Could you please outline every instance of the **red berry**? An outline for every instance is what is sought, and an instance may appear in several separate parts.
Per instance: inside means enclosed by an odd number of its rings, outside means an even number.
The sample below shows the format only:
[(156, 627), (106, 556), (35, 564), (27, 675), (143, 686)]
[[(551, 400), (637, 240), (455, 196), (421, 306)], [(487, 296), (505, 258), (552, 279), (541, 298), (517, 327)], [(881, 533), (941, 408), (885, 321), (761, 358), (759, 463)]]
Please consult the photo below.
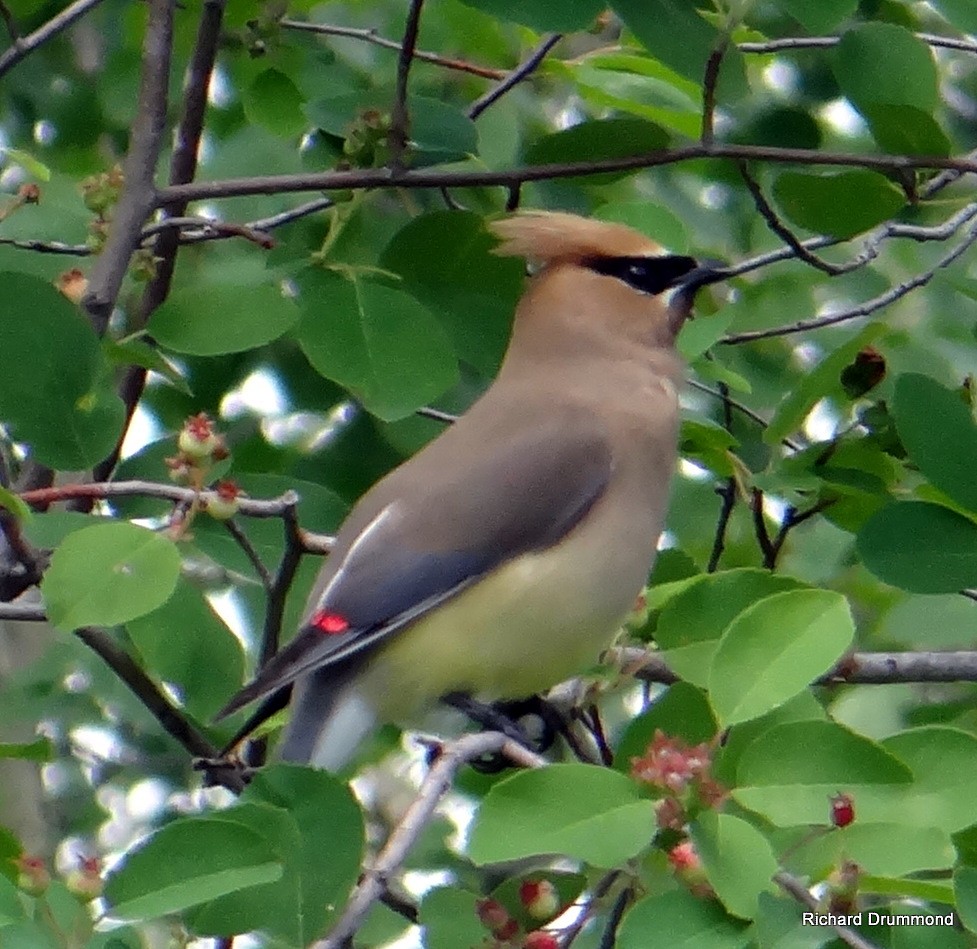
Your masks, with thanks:
[(556, 936), (551, 933), (541, 930), (537, 930), (528, 934), (523, 941), (522, 945), (522, 949), (560, 949)]
[(855, 819), (854, 799), (849, 795), (844, 793), (838, 793), (830, 799), (831, 807), (831, 821), (834, 826), (839, 827), (845, 827), (852, 823)]
[(551, 919), (559, 909), (559, 896), (555, 887), (552, 882), (546, 879), (526, 880), (521, 883), (519, 891), (520, 900), (530, 917), (537, 920)]

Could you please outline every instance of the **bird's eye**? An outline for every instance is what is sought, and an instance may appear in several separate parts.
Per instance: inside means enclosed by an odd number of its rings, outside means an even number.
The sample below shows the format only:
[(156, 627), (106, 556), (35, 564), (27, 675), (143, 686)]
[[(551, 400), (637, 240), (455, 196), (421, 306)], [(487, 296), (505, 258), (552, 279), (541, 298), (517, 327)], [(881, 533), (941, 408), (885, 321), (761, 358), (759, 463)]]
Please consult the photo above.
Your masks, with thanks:
[(697, 262), (691, 257), (679, 255), (662, 255), (645, 257), (604, 257), (592, 258), (584, 262), (584, 266), (598, 273), (619, 279), (640, 292), (654, 295), (672, 287), (685, 275), (697, 266)]

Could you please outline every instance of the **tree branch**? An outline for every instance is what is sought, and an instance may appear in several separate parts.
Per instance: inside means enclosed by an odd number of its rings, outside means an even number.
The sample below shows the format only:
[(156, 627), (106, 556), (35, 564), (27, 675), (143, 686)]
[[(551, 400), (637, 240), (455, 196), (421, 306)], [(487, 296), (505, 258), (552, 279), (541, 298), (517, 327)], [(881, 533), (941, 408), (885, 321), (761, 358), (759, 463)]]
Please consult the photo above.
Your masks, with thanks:
[[(757, 54), (764, 54), (792, 50), (833, 47), (841, 41), (841, 36), (821, 36), (819, 37), (791, 37), (759, 42), (746, 42), (738, 44), (738, 48), (742, 53)], [(927, 33), (914, 33), (916, 38), (931, 46), (973, 53), (977, 53), (977, 42)]]
[(966, 252), (977, 240), (977, 227), (973, 227), (962, 241), (927, 270), (879, 295), (854, 307), (829, 315), (800, 321), (789, 325), (728, 335), (719, 341), (724, 344), (731, 345), (763, 339), (794, 334), (837, 324), (866, 316), (895, 302), (914, 290), (927, 284), (938, 270), (946, 268)]
[(535, 71), (549, 52), (562, 38), (562, 34), (550, 34), (542, 40), (527, 58), (527, 59), (506, 75), (498, 85), (488, 91), (471, 105), (467, 111), (468, 117), (473, 120), (477, 119), (482, 113)]
[[(802, 882), (784, 870), (779, 870), (772, 879), (789, 895), (810, 910), (818, 910), (818, 901)], [(850, 927), (837, 925), (831, 927), (838, 936), (840, 940), (852, 949), (881, 949), (876, 944), (867, 940)]]
[[(380, 36), (374, 28), (358, 28), (298, 21), (285, 18), (279, 21), (281, 28), (362, 40), (383, 48), (400, 51), (403, 47), (400, 42)], [(465, 61), (442, 56), (438, 54), (414, 49), (413, 58), (449, 69), (463, 72), (483, 78), (498, 80), (504, 78), (506, 74), (504, 70), (481, 66)]]
[(142, 227), (157, 204), (154, 180), (166, 120), (174, 8), (173, 0), (148, 0), (149, 16), (143, 47), (143, 65), (136, 116), (133, 123), (129, 150), (124, 167), (124, 186), (113, 216), (107, 242), (95, 265), (82, 304), (89, 314), (96, 330), (100, 335), (105, 332), (132, 254), (138, 245)]
[[(101, 657), (129, 688), (156, 719), (166, 732), (182, 745), (192, 756), (211, 759), (219, 752), (170, 702), (158, 687), (128, 654), (105, 631), (90, 627), (83, 627), (75, 630), (75, 635)], [(244, 784), (239, 774), (232, 768), (223, 769), (215, 768), (211, 772), (214, 779), (230, 790), (238, 793), (243, 790)]]
[(14, 38), (11, 46), (0, 55), (0, 78), (15, 65), (36, 49), (63, 31), (99, 4), (103, 0), (77, 0), (36, 30), (25, 37)]
[[(977, 651), (950, 651), (946, 652), (862, 652), (850, 654), (839, 661), (833, 669), (816, 679), (811, 685), (832, 686), (853, 684), (882, 685), (901, 683), (936, 683), (977, 682)], [(672, 684), (680, 680), (659, 653), (635, 647), (616, 647), (609, 652), (612, 660), (627, 668), (635, 668), (634, 675), (643, 681), (664, 684)]]
[(244, 177), (161, 188), (157, 196), (157, 205), (179, 200), (217, 199), (249, 195), (343, 189), (360, 190), (395, 186), (401, 188), (481, 187), (486, 186), (512, 187), (525, 182), (594, 175), (612, 171), (638, 170), (705, 158), (747, 159), (751, 161), (868, 168), (892, 172), (926, 169), (952, 169), (969, 173), (977, 172), (977, 158), (966, 156), (879, 155), (829, 152), (810, 149), (747, 145), (715, 144), (708, 145), (696, 144), (673, 149), (664, 149), (630, 157), (588, 162), (553, 163), (490, 171), (450, 171), (428, 170), (409, 171), (394, 176), (388, 168)]
[(442, 797), (450, 788), (457, 773), (463, 765), (487, 754), (503, 754), (516, 764), (526, 767), (539, 767), (545, 765), (545, 760), (495, 731), (466, 736), (442, 746), (438, 757), (423, 781), (416, 797), (376, 858), (372, 867), (367, 870), (354, 890), (341, 916), (329, 935), (315, 944), (313, 949), (343, 949), (362, 924), (366, 916), (386, 888), (386, 880), (398, 870), (411, 849), (434, 815), (435, 810)]
[(395, 174), (400, 174), (405, 168), (404, 157), (410, 135), (410, 117), (407, 103), (409, 75), (418, 36), (420, 18), (423, 0), (410, 0), (404, 35), (398, 59), (395, 94), (391, 114), (391, 120), (388, 138), (390, 153), (389, 168)]
[[(79, 498), (96, 499), (109, 499), (115, 497), (142, 496), (189, 504), (198, 498), (198, 492), (191, 488), (147, 481), (134, 480), (128, 481), (60, 485), (55, 487), (37, 489), (21, 492), (18, 496), (26, 503), (33, 506), (50, 504), (55, 502)], [(277, 499), (263, 500), (242, 497), (238, 498), (238, 510), (241, 515), (259, 518), (282, 517), (298, 503), (299, 497), (294, 491), (287, 491)], [(205, 491), (199, 495), (203, 500), (204, 505), (215, 492)]]

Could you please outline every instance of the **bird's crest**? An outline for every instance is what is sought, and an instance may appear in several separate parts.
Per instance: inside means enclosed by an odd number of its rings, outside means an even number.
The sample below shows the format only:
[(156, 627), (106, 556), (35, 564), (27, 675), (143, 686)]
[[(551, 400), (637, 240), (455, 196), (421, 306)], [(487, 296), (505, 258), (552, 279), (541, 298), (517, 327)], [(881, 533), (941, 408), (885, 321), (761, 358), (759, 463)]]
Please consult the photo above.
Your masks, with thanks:
[(538, 265), (545, 265), (561, 262), (577, 262), (598, 257), (635, 257), (663, 254), (663, 248), (646, 236), (627, 226), (560, 212), (527, 211), (490, 223), (488, 228), (503, 241), (493, 252), (505, 256), (520, 256)]

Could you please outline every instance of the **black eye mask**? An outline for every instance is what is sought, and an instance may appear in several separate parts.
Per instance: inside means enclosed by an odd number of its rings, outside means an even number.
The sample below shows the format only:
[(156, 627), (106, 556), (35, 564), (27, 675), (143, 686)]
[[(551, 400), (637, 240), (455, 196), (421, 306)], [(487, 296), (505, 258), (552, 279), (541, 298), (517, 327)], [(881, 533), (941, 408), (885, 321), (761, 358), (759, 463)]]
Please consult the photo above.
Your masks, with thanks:
[(584, 261), (582, 265), (598, 273), (619, 279), (640, 292), (656, 295), (682, 282), (682, 279), (699, 265), (693, 257), (677, 255), (657, 256), (613, 257), (595, 257)]

